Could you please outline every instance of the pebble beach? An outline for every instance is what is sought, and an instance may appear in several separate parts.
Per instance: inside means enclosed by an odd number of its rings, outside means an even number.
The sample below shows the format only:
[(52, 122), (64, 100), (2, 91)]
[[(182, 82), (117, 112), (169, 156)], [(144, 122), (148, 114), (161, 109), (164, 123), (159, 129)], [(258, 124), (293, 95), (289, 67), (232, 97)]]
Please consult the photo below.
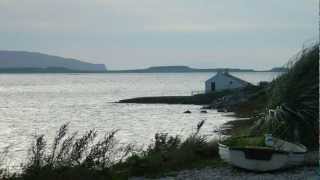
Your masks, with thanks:
[(290, 170), (278, 172), (268, 173), (256, 173), (243, 171), (229, 167), (222, 168), (208, 168), (197, 170), (189, 170), (171, 173), (175, 175), (152, 179), (148, 178), (140, 177), (131, 178), (130, 180), (320, 180), (320, 177), (316, 167), (302, 167)]

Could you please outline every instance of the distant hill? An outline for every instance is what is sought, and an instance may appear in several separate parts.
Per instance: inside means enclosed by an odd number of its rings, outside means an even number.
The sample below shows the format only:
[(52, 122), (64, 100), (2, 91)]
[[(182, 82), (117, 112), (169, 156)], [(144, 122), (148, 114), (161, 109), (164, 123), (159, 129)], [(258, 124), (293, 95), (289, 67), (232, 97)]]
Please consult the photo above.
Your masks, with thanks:
[(102, 72), (107, 70), (104, 64), (93, 64), (85, 62), (75, 59), (66, 58), (55, 56), (44, 54), (31, 52), (17, 51), (0, 51), (0, 72), (12, 72), (10, 71), (18, 72), (22, 71), (23, 72), (33, 71), (34, 72), (44, 72), (48, 71), (61, 72), (73, 72), (77, 71), (96, 72)]
[(272, 68), (272, 69), (268, 71), (275, 72), (287, 72), (288, 70), (288, 68), (280, 67), (274, 67), (276, 68)]
[[(117, 70), (107, 71), (110, 72), (119, 73), (117, 72), (125, 73), (174, 73), (193, 72), (215, 72), (223, 70), (227, 69), (226, 68), (222, 68), (204, 69), (199, 69), (193, 68), (186, 66), (153, 66), (155, 67), (150, 67), (145, 69), (127, 70)], [(240, 69), (228, 68), (228, 71), (233, 72), (254, 72), (254, 70), (252, 69)]]
[(145, 69), (145, 71), (156, 72), (188, 72), (193, 71), (193, 69), (187, 66), (154, 66), (156, 67), (152, 67)]

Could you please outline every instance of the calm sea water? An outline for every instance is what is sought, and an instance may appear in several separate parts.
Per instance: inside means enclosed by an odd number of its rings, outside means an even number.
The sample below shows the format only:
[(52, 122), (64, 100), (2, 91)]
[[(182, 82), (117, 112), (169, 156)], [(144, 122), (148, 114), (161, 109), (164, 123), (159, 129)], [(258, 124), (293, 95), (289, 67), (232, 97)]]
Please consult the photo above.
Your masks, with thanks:
[[(0, 150), (10, 145), (10, 151), (8, 155), (9, 164), (15, 164), (26, 157), (26, 151), (30, 146), (33, 136), (37, 134), (44, 134), (51, 140), (58, 128), (63, 124), (69, 122), (71, 131), (78, 131), (82, 133), (93, 128), (102, 133), (114, 129), (119, 129), (117, 139), (123, 143), (133, 143), (141, 145), (149, 144), (156, 132), (163, 132), (184, 137), (192, 132), (199, 121), (206, 120), (202, 133), (208, 135), (214, 135), (213, 130), (228, 121), (236, 119), (234, 117), (219, 113), (213, 110), (206, 114), (200, 114), (200, 106), (188, 105), (165, 105), (121, 104), (113, 103), (122, 99), (144, 96), (183, 95), (190, 95), (192, 91), (203, 90), (205, 80), (211, 77), (212, 73), (169, 73), (165, 74), (0, 74)], [(261, 81), (271, 81), (278, 73), (232, 73), (237, 76), (255, 84)], [(186, 110), (191, 110), (193, 114), (182, 114)]]

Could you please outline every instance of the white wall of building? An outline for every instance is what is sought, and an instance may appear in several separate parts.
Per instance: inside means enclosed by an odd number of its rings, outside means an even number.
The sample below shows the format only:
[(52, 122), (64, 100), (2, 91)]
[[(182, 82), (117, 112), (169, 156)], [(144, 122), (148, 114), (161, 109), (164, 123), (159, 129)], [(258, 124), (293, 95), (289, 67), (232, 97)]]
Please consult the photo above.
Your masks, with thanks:
[(210, 79), (206, 81), (205, 86), (205, 92), (207, 93), (212, 92), (212, 88), (211, 86), (213, 81), (215, 84), (215, 91), (219, 91), (229, 89), (235, 89), (244, 87), (248, 85), (249, 84), (245, 82), (231, 77), (226, 75), (223, 73), (218, 73), (217, 75)]

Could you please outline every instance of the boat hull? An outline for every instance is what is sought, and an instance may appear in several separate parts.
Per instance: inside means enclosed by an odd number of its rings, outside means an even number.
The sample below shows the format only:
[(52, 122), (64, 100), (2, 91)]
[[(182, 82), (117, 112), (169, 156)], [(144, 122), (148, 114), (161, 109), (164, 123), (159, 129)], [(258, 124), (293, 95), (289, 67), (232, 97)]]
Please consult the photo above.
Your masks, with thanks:
[(219, 154), (222, 160), (223, 160), (236, 167), (242, 168), (247, 170), (263, 172), (277, 170), (299, 165), (303, 163), (304, 159), (304, 153), (293, 153), (277, 151), (268, 150), (268, 151), (262, 149), (234, 148), (230, 148), (227, 146), (219, 143)]

